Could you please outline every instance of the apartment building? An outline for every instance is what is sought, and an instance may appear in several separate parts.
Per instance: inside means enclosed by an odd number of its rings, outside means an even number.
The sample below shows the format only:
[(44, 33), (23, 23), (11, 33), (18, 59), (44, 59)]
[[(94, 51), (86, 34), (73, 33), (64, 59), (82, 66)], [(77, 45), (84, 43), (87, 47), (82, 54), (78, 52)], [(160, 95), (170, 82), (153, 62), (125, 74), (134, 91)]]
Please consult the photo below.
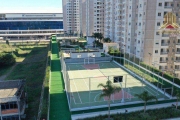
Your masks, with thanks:
[(93, 33), (100, 33), (104, 34), (104, 1), (106, 0), (86, 0), (86, 36), (92, 36)]
[[(168, 53), (162, 55), (162, 50), (166, 51), (165, 44), (163, 44), (169, 40), (169, 35), (165, 35), (161, 32), (159, 32), (160, 27), (164, 22), (164, 15), (169, 12), (171, 12), (176, 15), (176, 22), (180, 25), (180, 0), (105, 0), (105, 7), (104, 11), (105, 15), (104, 22), (104, 37), (108, 37), (115, 42), (119, 43), (121, 50), (135, 55), (140, 58), (146, 63), (162, 70), (166, 70), (168, 66), (167, 63), (161, 61), (167, 58)], [(175, 71), (176, 76), (180, 75), (180, 64), (176, 61), (180, 59), (176, 52), (173, 59), (177, 62), (167, 71)], [(176, 44), (176, 50), (174, 51), (179, 51), (180, 49)], [(177, 43), (178, 45), (178, 39), (180, 43), (180, 40), (177, 35)], [(167, 48), (169, 44), (166, 44)]]
[(76, 33), (80, 34), (81, 32), (80, 25), (81, 21), (80, 17), (81, 19), (81, 11), (80, 13), (81, 9), (80, 11), (81, 5), (80, 7), (81, 3), (81, 0), (64, 0), (62, 1), (63, 3), (63, 19), (64, 23), (63, 21), (64, 31), (66, 31), (68, 33), (72, 33), (72, 34)]
[(24, 115), (26, 104), (26, 94), (24, 90), (24, 85), (25, 85), (23, 80), (14, 80), (12, 81), (6, 81), (0, 82), (0, 120), (22, 120), (20, 119), (25, 117), (25, 115)]
[(66, 31), (68, 33), (76, 33), (80, 34), (84, 36), (92, 36), (92, 33), (98, 32), (103, 34), (104, 32), (104, 0), (63, 0), (63, 17), (64, 31)]

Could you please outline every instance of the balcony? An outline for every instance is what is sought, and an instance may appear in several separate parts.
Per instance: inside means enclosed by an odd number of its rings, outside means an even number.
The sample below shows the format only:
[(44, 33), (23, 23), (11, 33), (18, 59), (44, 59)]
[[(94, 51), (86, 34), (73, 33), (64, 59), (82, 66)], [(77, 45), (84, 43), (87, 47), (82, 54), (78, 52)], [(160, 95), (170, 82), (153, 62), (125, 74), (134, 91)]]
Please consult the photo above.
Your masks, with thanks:
[(162, 37), (169, 37), (169, 34), (162, 34)]
[(170, 44), (168, 43), (161, 43), (161, 46), (168, 46)]
[(175, 71), (180, 71), (180, 68), (175, 68)]
[(160, 68), (161, 71), (166, 71), (168, 69), (164, 68)]
[(179, 42), (177, 43), (176, 44), (176, 45), (180, 45), (180, 42)]
[(167, 60), (160, 60), (160, 63), (167, 63)]
[(180, 60), (175, 60), (176, 63), (180, 63)]
[(172, 9), (172, 6), (164, 6), (165, 9)]
[(176, 54), (180, 54), (180, 51), (177, 51)]
[(168, 54), (168, 52), (166, 51), (164, 51), (159, 54), (163, 55)]

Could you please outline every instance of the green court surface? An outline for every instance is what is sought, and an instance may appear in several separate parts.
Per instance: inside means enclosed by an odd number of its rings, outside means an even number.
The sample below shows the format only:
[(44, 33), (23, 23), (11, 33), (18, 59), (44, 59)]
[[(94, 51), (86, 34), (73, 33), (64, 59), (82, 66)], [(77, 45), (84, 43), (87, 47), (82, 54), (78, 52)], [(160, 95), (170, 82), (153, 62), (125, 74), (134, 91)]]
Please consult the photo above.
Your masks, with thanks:
[(52, 41), (52, 47), (51, 64), (51, 73), (50, 90), (50, 103), (49, 116), (49, 120), (71, 120), (70, 112), (69, 109), (67, 100), (66, 93), (64, 90), (64, 84), (62, 74), (60, 71), (61, 71), (61, 67), (58, 52), (58, 46), (56, 41)]
[(141, 101), (133, 95), (138, 94), (144, 91), (148, 91), (149, 93), (150, 94), (155, 96), (159, 99), (167, 99), (167, 96), (161, 91), (154, 86), (152, 86), (148, 84), (142, 80), (136, 77), (131, 75), (124, 70), (120, 68), (121, 67), (113, 62), (99, 62), (101, 63), (89, 64), (67, 64), (66, 67), (68, 75), (69, 80), (66, 80), (67, 86), (67, 91), (71, 110), (73, 111), (92, 108), (98, 108), (103, 107), (108, 104), (107, 103), (107, 98), (105, 97), (100, 99), (99, 97), (102, 92), (102, 88), (97, 87), (99, 83), (103, 83), (105, 84), (107, 80), (114, 82), (114, 76), (123, 76), (123, 82), (119, 83), (113, 83), (114, 85), (119, 86), (124, 89), (119, 92), (111, 96), (111, 104), (114, 105), (121, 104), (122, 102), (128, 103), (126, 104)]

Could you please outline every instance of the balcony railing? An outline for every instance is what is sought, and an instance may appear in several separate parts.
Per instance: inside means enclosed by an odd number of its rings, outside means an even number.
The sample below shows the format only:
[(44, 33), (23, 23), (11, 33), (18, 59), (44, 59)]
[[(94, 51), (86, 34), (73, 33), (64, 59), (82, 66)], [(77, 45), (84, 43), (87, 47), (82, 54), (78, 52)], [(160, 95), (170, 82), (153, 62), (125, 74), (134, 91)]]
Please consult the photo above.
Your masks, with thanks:
[(180, 60), (178, 60), (174, 61), (179, 63), (180, 61)]
[(166, 51), (164, 51), (159, 54), (168, 54), (168, 52)]
[(180, 51), (177, 51), (176, 54), (180, 54)]
[(176, 71), (180, 71), (180, 68), (175, 68)]
[(161, 60), (160, 63), (167, 63), (167, 60)]
[(168, 69), (164, 68), (160, 68), (161, 71), (166, 71)]
[(169, 34), (162, 34), (162, 37), (169, 37)]
[(171, 6), (164, 6), (164, 8), (168, 8), (168, 9), (173, 7)]
[(168, 43), (161, 43), (161, 46), (168, 46), (170, 44)]

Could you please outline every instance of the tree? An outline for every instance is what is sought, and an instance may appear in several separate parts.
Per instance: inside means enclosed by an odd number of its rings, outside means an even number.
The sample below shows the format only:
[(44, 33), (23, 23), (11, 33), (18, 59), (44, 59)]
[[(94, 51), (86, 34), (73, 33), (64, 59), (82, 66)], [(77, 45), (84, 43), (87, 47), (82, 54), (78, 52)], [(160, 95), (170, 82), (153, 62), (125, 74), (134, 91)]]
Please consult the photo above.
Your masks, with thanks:
[(135, 94), (136, 98), (137, 96), (138, 98), (143, 100), (144, 102), (144, 114), (146, 111), (146, 105), (148, 101), (152, 100), (156, 100), (157, 102), (157, 97), (155, 96), (148, 95), (150, 94), (146, 91), (145, 91), (140, 94)]
[(103, 91), (101, 95), (100, 94), (100, 98), (104, 97), (108, 97), (108, 119), (110, 119), (110, 101), (111, 95), (115, 93), (120, 91), (122, 89), (120, 87), (116, 86), (115, 87), (109, 79), (106, 83), (106, 84), (101, 83), (97, 86), (100, 87), (104, 88), (103, 89)]
[(12, 54), (1, 53), (0, 56), (0, 66), (10, 66), (14, 64), (15, 64), (16, 60), (14, 55)]
[(177, 89), (176, 98), (177, 98), (176, 105), (176, 110), (178, 106), (178, 102), (180, 101), (180, 91), (178, 90)]
[(110, 43), (111, 41), (111, 39), (109, 38), (104, 38), (104, 42), (106, 43)]
[(102, 40), (103, 38), (103, 34), (101, 33), (93, 33), (92, 35), (95, 39)]

